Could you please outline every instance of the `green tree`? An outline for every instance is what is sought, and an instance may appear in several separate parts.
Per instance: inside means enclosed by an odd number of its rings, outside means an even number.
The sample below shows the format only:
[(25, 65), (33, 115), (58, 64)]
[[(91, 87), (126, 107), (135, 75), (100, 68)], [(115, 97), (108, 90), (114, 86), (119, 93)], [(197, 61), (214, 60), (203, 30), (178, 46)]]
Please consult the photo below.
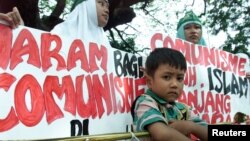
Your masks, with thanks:
[(206, 15), (207, 19), (206, 22), (211, 29), (212, 33), (216, 35), (221, 31), (224, 31), (227, 35), (227, 39), (224, 45), (221, 46), (222, 49), (229, 52), (234, 53), (244, 53), (248, 55), (250, 57), (249, 49), (250, 43), (250, 4), (249, 0), (208, 0), (206, 1), (207, 7)]

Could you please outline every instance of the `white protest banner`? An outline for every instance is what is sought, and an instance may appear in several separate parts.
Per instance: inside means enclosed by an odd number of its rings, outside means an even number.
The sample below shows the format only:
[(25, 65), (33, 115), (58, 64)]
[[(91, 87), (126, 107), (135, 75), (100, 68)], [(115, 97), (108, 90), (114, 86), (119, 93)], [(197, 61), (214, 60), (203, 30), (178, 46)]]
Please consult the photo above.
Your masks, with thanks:
[(186, 73), (185, 80), (185, 89), (183, 94), (179, 101), (186, 103), (195, 109), (195, 112), (201, 116), (205, 120), (209, 123), (231, 122), (233, 117), (236, 112), (240, 111), (250, 116), (250, 109), (245, 107), (249, 107), (250, 103), (250, 85), (250, 80), (246, 78), (246, 71), (249, 70), (249, 58), (245, 58), (238, 55), (232, 54), (225, 51), (207, 47), (199, 45), (195, 45), (183, 40), (179, 39), (174, 39), (162, 33), (156, 33), (152, 35), (150, 43), (150, 47), (153, 49), (157, 47), (167, 47), (172, 48), (178, 50), (183, 53), (187, 61), (188, 65), (188, 69)]
[(126, 125), (131, 124), (132, 120), (130, 113), (131, 104), (136, 97), (144, 92), (145, 86), (145, 81), (141, 78), (143, 74), (139, 70), (139, 66), (142, 66), (142, 57), (127, 53), (103, 46), (94, 42), (84, 42), (78, 39), (71, 40), (62, 36), (25, 27), (21, 27), (13, 31), (7, 26), (0, 25), (0, 110), (0, 133), (1, 139), (27, 139), (48, 138), (67, 137), (85, 134), (98, 134), (105, 133), (126, 132)]
[[(5, 140), (22, 139), (43, 139), (76, 136), (77, 135), (90, 135), (122, 132), (126, 132), (126, 126), (132, 124), (132, 118), (130, 114), (130, 108), (135, 97), (144, 93), (146, 86), (142, 72), (139, 71), (139, 67), (144, 65), (145, 58), (140, 56), (109, 48), (95, 42), (87, 42), (77, 39), (71, 39), (64, 35), (59, 35), (30, 28), (23, 27), (13, 30), (6, 26), (0, 24), (0, 138)], [(250, 82), (245, 78), (247, 59), (224, 51), (201, 46), (194, 45), (179, 39), (175, 39), (161, 33), (155, 33), (152, 37), (148, 44), (152, 49), (156, 47), (168, 47), (176, 49), (182, 52), (186, 57), (188, 64), (188, 70), (185, 77), (185, 89), (179, 101), (184, 102), (193, 107), (196, 113), (209, 123), (228, 122), (232, 121), (233, 116), (238, 110), (250, 115), (250, 109), (244, 107), (249, 107), (249, 88)]]

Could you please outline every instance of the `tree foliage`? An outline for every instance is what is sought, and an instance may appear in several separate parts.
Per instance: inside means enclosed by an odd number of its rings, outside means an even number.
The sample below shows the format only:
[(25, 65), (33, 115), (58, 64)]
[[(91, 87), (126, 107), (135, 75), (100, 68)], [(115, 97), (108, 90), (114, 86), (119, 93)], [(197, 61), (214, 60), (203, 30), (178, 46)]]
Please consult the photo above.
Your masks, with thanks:
[(212, 29), (212, 33), (216, 35), (221, 31), (224, 31), (227, 35), (227, 39), (224, 45), (220, 46), (226, 51), (233, 53), (243, 53), (247, 54), (250, 58), (249, 48), (250, 44), (250, 4), (249, 0), (207, 0), (208, 7), (207, 14), (206, 12), (207, 22), (208, 26)]

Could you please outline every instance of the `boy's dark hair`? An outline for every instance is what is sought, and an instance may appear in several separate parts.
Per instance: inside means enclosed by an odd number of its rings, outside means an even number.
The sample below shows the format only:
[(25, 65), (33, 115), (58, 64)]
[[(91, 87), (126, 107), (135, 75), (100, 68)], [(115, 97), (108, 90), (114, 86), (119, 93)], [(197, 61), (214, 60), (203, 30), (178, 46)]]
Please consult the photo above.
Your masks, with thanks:
[(154, 76), (154, 74), (158, 67), (163, 64), (167, 64), (172, 67), (186, 71), (187, 69), (186, 59), (185, 59), (184, 55), (180, 52), (176, 50), (169, 48), (157, 48), (153, 50), (147, 58), (146, 61), (146, 73), (150, 76)]
[[(163, 64), (167, 64), (171, 66), (172, 67), (186, 71), (187, 69), (186, 59), (185, 58), (182, 53), (176, 50), (169, 48), (156, 48), (155, 50), (151, 52), (149, 56), (147, 57), (146, 64), (146, 71), (148, 75), (153, 76), (158, 67)], [(141, 96), (138, 96), (134, 101), (132, 104), (131, 109), (131, 114), (134, 121), (135, 106), (137, 99)]]

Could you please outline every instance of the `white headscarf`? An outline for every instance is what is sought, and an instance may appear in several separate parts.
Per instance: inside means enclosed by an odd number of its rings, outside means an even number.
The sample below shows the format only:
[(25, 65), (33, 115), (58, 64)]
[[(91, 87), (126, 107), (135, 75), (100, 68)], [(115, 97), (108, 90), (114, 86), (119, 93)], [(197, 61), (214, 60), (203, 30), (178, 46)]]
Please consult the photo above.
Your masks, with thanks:
[(107, 46), (105, 47), (110, 47), (110, 45), (107, 37), (103, 29), (103, 28), (98, 26), (98, 22), (96, 6), (96, 0), (85, 0), (76, 6), (73, 11), (69, 14), (67, 19), (63, 22), (55, 26), (51, 33), (56, 33), (54, 34), (62, 35), (62, 34), (68, 37), (76, 39), (80, 39), (84, 41), (97, 43)]

